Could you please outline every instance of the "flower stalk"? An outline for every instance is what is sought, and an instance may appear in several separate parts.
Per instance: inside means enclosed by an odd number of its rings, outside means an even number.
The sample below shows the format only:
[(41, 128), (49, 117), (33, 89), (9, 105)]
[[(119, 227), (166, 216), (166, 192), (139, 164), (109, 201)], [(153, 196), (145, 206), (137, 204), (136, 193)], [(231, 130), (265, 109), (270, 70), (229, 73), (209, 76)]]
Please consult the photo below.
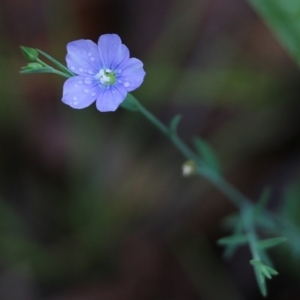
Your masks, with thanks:
[[(219, 240), (219, 244), (227, 246), (227, 253), (232, 254), (237, 246), (248, 243), (252, 256), (251, 264), (253, 265), (260, 291), (265, 296), (267, 292), (265, 280), (278, 273), (262, 261), (266, 261), (270, 265), (265, 249), (272, 247), (286, 240), (278, 237), (260, 241), (256, 232), (259, 217), (265, 206), (269, 193), (264, 193), (257, 205), (228, 182), (220, 175), (218, 161), (208, 145), (199, 138), (194, 139), (196, 151), (187, 145), (177, 134), (177, 129), (181, 116), (175, 116), (168, 127), (164, 124), (139, 102), (130, 92), (139, 87), (143, 80), (145, 75), (142, 62), (134, 58), (129, 58), (129, 51), (116, 34), (100, 36), (98, 45), (88, 40), (79, 40), (68, 44), (67, 68), (49, 55), (40, 50), (21, 46), (21, 50), (28, 61), (28, 65), (22, 68), (21, 73), (53, 73), (68, 78), (64, 85), (62, 101), (74, 108), (85, 108), (95, 101), (98, 111), (114, 111), (119, 105), (128, 110), (138, 112), (156, 127), (162, 134), (166, 136), (186, 159), (184, 176), (198, 175), (206, 179), (228, 198), (239, 209), (239, 215), (234, 226), (233, 235)], [(50, 66), (39, 58), (40, 53), (60, 69), (58, 70)], [(110, 48), (114, 49), (115, 55), (111, 54)], [(91, 65), (94, 68), (88, 69)]]

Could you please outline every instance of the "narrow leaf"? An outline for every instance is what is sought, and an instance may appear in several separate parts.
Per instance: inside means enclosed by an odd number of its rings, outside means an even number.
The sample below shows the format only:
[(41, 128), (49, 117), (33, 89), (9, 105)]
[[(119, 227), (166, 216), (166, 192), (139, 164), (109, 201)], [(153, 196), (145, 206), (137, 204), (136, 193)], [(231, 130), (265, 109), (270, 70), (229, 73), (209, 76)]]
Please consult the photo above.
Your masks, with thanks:
[(173, 135), (177, 133), (177, 131), (178, 125), (182, 117), (181, 115), (177, 115), (173, 117), (171, 121), (169, 126), (170, 134), (171, 135)]
[(41, 67), (43, 68), (33, 69), (32, 68), (26, 69), (22, 69), (20, 72), (20, 73), (25, 74), (43, 73), (53, 73), (54, 69), (51, 67)]
[(247, 241), (247, 237), (245, 235), (241, 234), (235, 234), (237, 235), (233, 235), (219, 239), (217, 242), (220, 245), (241, 245), (246, 243)]
[(273, 247), (286, 241), (287, 239), (284, 237), (275, 237), (277, 238), (272, 238), (264, 240), (259, 241), (257, 244), (258, 248), (261, 249), (265, 249)]
[(212, 168), (215, 172), (220, 173), (221, 173), (221, 170), (219, 162), (217, 157), (214, 151), (210, 145), (209, 144), (209, 143), (202, 139), (198, 137), (195, 137), (193, 141), (196, 149), (199, 154), (207, 165)]
[(261, 14), (264, 19), (279, 38), (283, 44), (290, 53), (293, 58), (300, 64), (300, 20), (299, 16), (300, 6), (300, 2), (296, 0), (292, 1), (282, 0), (250, 0), (255, 9)]
[(74, 73), (71, 71), (65, 66), (52, 57), (46, 53), (39, 49), (36, 49), (37, 51), (49, 60), (64, 72), (72, 76), (74, 76)]
[(263, 191), (257, 203), (255, 208), (254, 213), (256, 216), (260, 216), (265, 208), (267, 203), (270, 198), (271, 193), (271, 189), (268, 187), (266, 187)]
[(258, 266), (254, 266), (254, 271), (255, 273), (258, 286), (262, 295), (265, 297), (267, 296), (267, 289), (265, 279)]
[(278, 275), (278, 272), (272, 268), (267, 266), (266, 267), (267, 271), (268, 269), (269, 274), (274, 275)]

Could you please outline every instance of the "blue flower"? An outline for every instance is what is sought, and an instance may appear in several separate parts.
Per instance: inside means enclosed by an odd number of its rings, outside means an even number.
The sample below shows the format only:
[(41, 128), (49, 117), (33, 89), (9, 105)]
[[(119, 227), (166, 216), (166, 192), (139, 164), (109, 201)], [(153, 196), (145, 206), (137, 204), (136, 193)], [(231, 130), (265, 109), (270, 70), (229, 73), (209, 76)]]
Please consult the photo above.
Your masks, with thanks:
[(95, 100), (97, 109), (102, 112), (115, 111), (124, 100), (129, 92), (133, 91), (141, 85), (144, 79), (145, 73), (142, 62), (135, 58), (129, 58), (129, 50), (121, 41), (120, 37), (115, 34), (106, 34), (99, 37), (98, 45), (90, 40), (79, 40), (71, 42), (67, 45), (67, 54), (66, 59), (68, 68), (76, 75), (66, 80), (64, 84), (62, 101), (74, 108), (81, 109), (91, 105)]

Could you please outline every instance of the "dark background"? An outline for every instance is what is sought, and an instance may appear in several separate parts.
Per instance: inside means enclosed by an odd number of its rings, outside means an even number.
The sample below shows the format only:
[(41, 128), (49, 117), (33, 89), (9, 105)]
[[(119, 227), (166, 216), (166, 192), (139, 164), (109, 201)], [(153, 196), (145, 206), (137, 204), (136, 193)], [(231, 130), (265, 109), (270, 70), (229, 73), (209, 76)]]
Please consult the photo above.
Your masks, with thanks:
[[(178, 133), (189, 144), (193, 136), (200, 135), (211, 143), (220, 159), (224, 176), (255, 202), (266, 185), (273, 189), (269, 208), (275, 211), (281, 206), (288, 187), (299, 183), (299, 93), (299, 73), (295, 64), (260, 18), (245, 1), (237, 0), (105, 0), (0, 0), (0, 272), (0, 299), (100, 300), (181, 300), (185, 299), (224, 300), (261, 299), (249, 261), (251, 256), (247, 247), (241, 248), (229, 262), (222, 259), (222, 248), (216, 245), (216, 239), (229, 234), (222, 226), (222, 220), (236, 209), (202, 178), (183, 178), (181, 174), (182, 156), (155, 128), (139, 115), (119, 109), (114, 113), (99, 113), (93, 105), (85, 110), (74, 110), (60, 102), (64, 78), (53, 75), (20, 75), (19, 70), (26, 62), (19, 49), (20, 45), (38, 48), (64, 62), (67, 42), (82, 38), (97, 41), (101, 34), (118, 33), (133, 55), (142, 60), (147, 73), (144, 84), (133, 94), (166, 124), (177, 114), (183, 114)], [(280, 274), (269, 283), (269, 299), (299, 299), (299, 259), (291, 258), (287, 247), (278, 247), (271, 255)], [(293, 212), (299, 215), (298, 207)]]

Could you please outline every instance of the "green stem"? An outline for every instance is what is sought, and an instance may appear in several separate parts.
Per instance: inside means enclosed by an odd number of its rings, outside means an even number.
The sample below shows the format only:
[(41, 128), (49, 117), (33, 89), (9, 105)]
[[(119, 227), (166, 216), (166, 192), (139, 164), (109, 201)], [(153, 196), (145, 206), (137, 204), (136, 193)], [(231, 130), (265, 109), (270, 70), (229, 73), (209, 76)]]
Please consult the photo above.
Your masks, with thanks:
[(198, 168), (197, 173), (208, 180), (222, 192), (230, 199), (232, 203), (242, 210), (252, 206), (251, 201), (231, 185), (215, 172), (209, 168), (205, 167), (201, 159), (195, 152), (188, 147), (176, 133), (170, 134), (170, 130), (165, 125), (143, 106), (136, 100), (136, 105), (140, 113), (143, 115), (155, 126), (166, 136), (167, 136), (179, 151), (184, 155), (186, 159), (195, 161)]
[(261, 260), (261, 258), (259, 254), (257, 245), (258, 241), (258, 239), (253, 222), (253, 209), (243, 209), (241, 212), (243, 222), (247, 237), (250, 250), (252, 254), (253, 259)]
[(51, 68), (52, 70), (52, 72), (50, 72), (67, 78), (73, 77), (72, 76), (72, 75), (65, 73), (61, 71), (55, 69), (44, 62), (38, 58), (35, 60), (42, 65), (42, 66)]

